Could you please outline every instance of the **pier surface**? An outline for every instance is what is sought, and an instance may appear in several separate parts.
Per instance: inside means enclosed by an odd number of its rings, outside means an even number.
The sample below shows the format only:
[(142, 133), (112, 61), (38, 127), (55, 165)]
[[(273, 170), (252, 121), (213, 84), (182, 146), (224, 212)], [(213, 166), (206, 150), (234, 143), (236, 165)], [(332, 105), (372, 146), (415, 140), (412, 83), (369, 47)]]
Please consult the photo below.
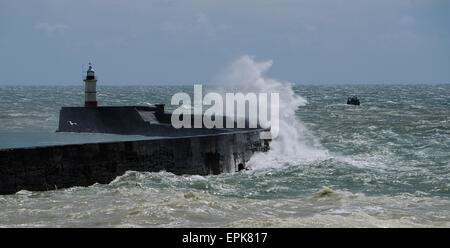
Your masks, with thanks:
[(205, 175), (239, 171), (244, 168), (246, 163), (255, 152), (266, 152), (269, 148), (269, 141), (260, 139), (260, 132), (265, 131), (260, 128), (227, 129), (185, 128), (176, 129), (170, 125), (171, 115), (165, 112), (162, 105), (155, 107), (127, 106), (107, 107), (63, 107), (60, 112), (60, 116), (58, 132), (101, 133), (150, 136), (148, 140), (104, 142), (20, 148), (0, 149), (0, 194), (11, 194), (23, 190), (37, 191), (58, 189), (76, 186), (88, 186), (98, 182), (104, 184), (110, 182), (127, 171), (142, 171), (155, 172), (164, 170), (176, 174), (194, 174)]
[(195, 174), (204, 175), (238, 171), (250, 158), (254, 152), (269, 150), (268, 142), (259, 138), (259, 131), (242, 131), (229, 133), (187, 137), (167, 138), (147, 140), (95, 143), (39, 147), (4, 149), (0, 149), (0, 194), (11, 194), (23, 190), (35, 191), (50, 190), (78, 186), (87, 186), (97, 183), (107, 184), (127, 171), (144, 171), (155, 172), (163, 170), (177, 174)]

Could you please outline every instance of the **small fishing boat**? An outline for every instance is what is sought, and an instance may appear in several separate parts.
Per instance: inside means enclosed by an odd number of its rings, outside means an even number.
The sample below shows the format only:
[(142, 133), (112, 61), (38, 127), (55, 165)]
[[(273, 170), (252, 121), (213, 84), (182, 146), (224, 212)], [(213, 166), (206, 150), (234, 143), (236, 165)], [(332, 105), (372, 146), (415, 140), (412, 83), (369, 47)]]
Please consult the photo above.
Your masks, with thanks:
[(347, 104), (354, 105), (360, 105), (360, 102), (356, 95), (352, 96), (354, 97), (349, 97), (347, 101)]

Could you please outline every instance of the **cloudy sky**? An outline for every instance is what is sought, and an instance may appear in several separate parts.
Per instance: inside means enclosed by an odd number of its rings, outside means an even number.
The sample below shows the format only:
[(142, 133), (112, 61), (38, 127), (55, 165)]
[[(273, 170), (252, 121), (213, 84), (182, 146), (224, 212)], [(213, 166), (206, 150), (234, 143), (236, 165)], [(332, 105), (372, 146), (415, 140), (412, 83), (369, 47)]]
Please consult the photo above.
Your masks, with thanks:
[(102, 84), (143, 84), (147, 85), (209, 83), (233, 60), (243, 55), (253, 56), (258, 61), (273, 60), (273, 65), (267, 76), (298, 83), (450, 83), (450, 1), (446, 0), (180, 0), (95, 0), (88, 1), (44, 0), (31, 1), (15, 0), (0, 0), (0, 85), (21, 84), (77, 84), (81, 82), (81, 65), (90, 61), (94, 63)]

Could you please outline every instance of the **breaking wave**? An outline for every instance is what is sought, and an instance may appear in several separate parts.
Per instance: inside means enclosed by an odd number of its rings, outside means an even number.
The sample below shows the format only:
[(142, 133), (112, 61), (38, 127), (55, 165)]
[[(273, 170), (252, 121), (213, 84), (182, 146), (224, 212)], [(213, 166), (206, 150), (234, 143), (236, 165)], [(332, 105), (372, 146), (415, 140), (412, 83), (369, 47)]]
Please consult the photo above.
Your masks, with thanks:
[[(308, 163), (318, 159), (324, 159), (328, 157), (328, 152), (320, 144), (317, 140), (306, 128), (296, 114), (298, 108), (307, 104), (307, 100), (294, 92), (292, 88), (293, 84), (289, 82), (285, 82), (265, 76), (265, 72), (272, 66), (273, 60), (258, 62), (252, 57), (245, 55), (234, 61), (219, 77), (217, 81), (222, 85), (226, 85), (223, 90), (234, 90), (246, 94), (251, 92), (258, 93), (279, 93), (279, 118), (279, 134), (271, 143), (271, 150), (266, 153), (259, 153), (254, 155), (247, 165), (254, 169), (279, 167), (288, 164)], [(267, 106), (270, 106), (270, 98), (268, 100)]]

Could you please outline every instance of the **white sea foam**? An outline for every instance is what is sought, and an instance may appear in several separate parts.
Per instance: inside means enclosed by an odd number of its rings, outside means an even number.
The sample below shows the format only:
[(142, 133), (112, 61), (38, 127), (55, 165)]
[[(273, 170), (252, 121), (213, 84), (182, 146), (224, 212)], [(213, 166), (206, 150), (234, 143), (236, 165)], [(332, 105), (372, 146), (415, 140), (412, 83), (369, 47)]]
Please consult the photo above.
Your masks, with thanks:
[[(225, 90), (232, 90), (246, 94), (250, 92), (259, 93), (279, 93), (280, 97), (280, 105), (279, 112), (280, 120), (279, 135), (271, 143), (271, 150), (267, 153), (255, 154), (248, 163), (253, 169), (279, 167), (288, 164), (297, 164), (326, 158), (329, 154), (325, 149), (321, 148), (318, 141), (308, 131), (295, 113), (297, 108), (307, 104), (306, 99), (294, 93), (292, 86), (294, 84), (267, 77), (264, 74), (273, 64), (272, 60), (260, 62), (256, 62), (252, 57), (245, 55), (234, 61), (217, 80), (222, 85)], [(267, 106), (270, 106), (270, 98), (268, 100)]]

